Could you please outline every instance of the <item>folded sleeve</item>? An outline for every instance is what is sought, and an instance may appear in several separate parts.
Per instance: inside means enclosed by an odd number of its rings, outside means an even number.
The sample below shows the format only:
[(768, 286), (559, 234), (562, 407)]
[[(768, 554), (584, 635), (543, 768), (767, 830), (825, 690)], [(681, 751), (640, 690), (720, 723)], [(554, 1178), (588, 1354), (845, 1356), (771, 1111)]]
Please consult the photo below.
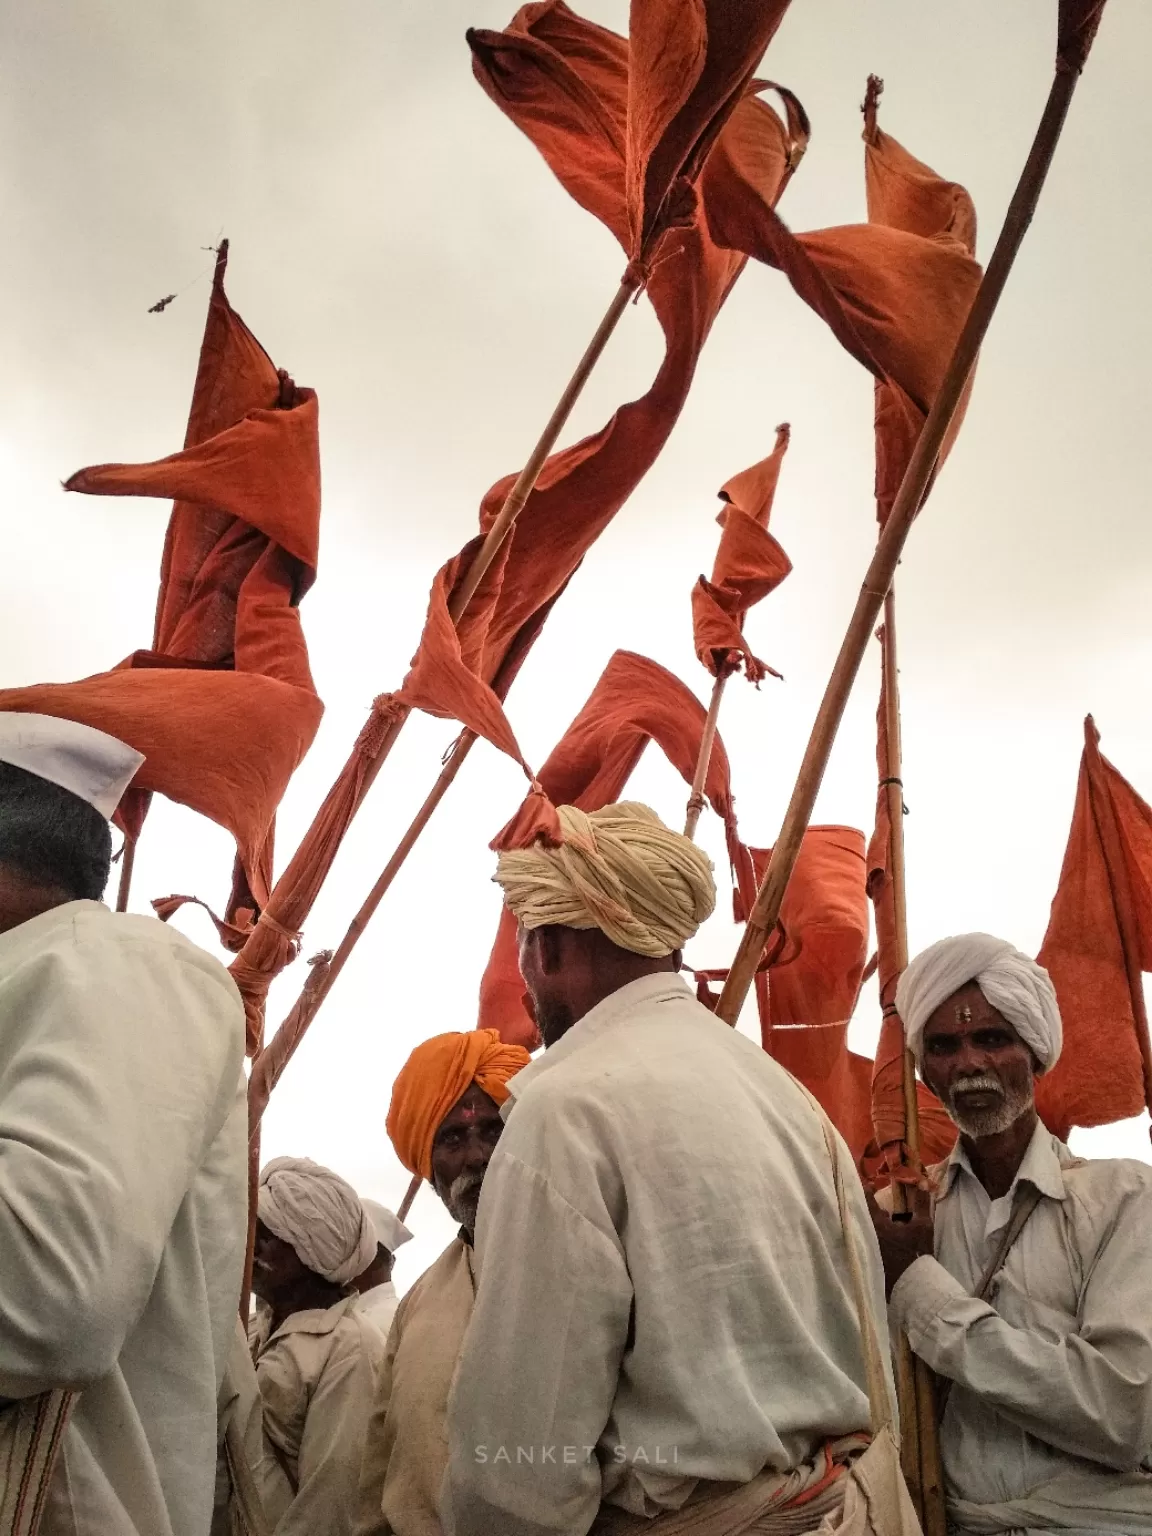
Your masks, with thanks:
[(960, 1384), (1028, 1433), (1061, 1450), (1117, 1470), (1135, 1471), (1152, 1451), (1152, 1283), (1149, 1279), (1147, 1234), (1152, 1227), (1152, 1187), (1122, 1200), (1114, 1211), (1109, 1228), (1092, 1259), (1082, 1294), (1077, 1330), (1062, 1337), (1009, 1324), (992, 1306), (971, 1296), (934, 1258), (922, 1257), (911, 1266), (892, 1289), (891, 1312), (894, 1325), (906, 1330), (912, 1349), (939, 1374)]
[(235, 1103), (242, 1062), (243, 1014), (238, 994), (223, 968), (206, 955), (141, 936), (86, 937), (79, 924), (69, 942), (46, 946), (0, 982), (0, 1012), (6, 1036), (0, 1050), (0, 1397), (22, 1398), (56, 1386), (83, 1388), (111, 1372), (151, 1293), (172, 1226), (198, 1170)]

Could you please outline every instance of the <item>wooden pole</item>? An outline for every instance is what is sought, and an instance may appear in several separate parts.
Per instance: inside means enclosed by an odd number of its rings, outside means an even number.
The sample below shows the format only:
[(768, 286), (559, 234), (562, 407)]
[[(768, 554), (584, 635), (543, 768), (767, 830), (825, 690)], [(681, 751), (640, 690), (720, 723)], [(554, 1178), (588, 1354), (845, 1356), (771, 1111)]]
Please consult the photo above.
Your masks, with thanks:
[(418, 1174), (413, 1176), (407, 1191), (396, 1214), (400, 1221), (404, 1222), (409, 1213), (423, 1181), (422, 1177)]
[(729, 673), (723, 671), (715, 677), (709, 707), (703, 729), (687, 809), (684, 834), (688, 839), (694, 839), (699, 820), (706, 802), (704, 791), (717, 732), (718, 718), (724, 691)]
[(115, 910), (119, 913), (127, 912), (134, 865), (137, 839), (126, 834), (122, 852), (120, 878), (116, 906)]
[[(901, 1333), (896, 1342), (896, 1381), (902, 1425), (902, 1466), (925, 1536), (947, 1536), (935, 1395), (931, 1370), (912, 1351), (906, 1336)], [(884, 600), (884, 622), (881, 634), (885, 717), (886, 757), (884, 773), (889, 825), (888, 874), (892, 889), (897, 973), (903, 972), (908, 963), (907, 911), (902, 748), (895, 589), (891, 585)], [(902, 1079), (905, 1113), (905, 1140), (917, 1166), (920, 1162), (920, 1133), (915, 1061), (906, 1047), (902, 1058)], [(893, 1218), (906, 1218), (909, 1213), (908, 1190), (903, 1183), (893, 1182)]]
[(451, 617), (457, 623), (504, 542), (535, 486), (537, 479), (590, 375), (631, 299), (641, 286), (641, 280), (629, 266), (606, 312), (560, 398), (532, 452), (494, 520), (463, 581), (453, 595), (449, 605)]
[[(631, 298), (640, 288), (642, 279), (629, 266), (612, 301), (526, 463), (472, 561), (466, 575), (450, 599), (449, 611), (456, 626), (535, 487), (541, 470), (588, 379)], [(386, 727), (375, 755), (363, 769), (356, 809), (362, 804), (400, 734), (411, 710), (403, 704)], [(293, 884), (295, 877), (292, 860), (277, 884)], [(272, 916), (276, 914), (276, 893), (274, 889), (269, 905)], [(471, 746), (462, 742), (457, 750), (461, 760)]]
[(255, 1057), (249, 1082), (251, 1135), (259, 1123), (271, 1092), (295, 1052), (309, 1024), (341, 972), (360, 937), (432, 815), (455, 778), (477, 738), (467, 729), (457, 740), (441, 772), (356, 915), (352, 919), (336, 951), (317, 964), (297, 1000), (266, 1048)]
[[(899, 975), (908, 967), (908, 952), (901, 724), (897, 645), (895, 590), (890, 586), (884, 602), (884, 623), (882, 631), (882, 659), (887, 749), (885, 772), (889, 829), (888, 876), (892, 886), (895, 921), (896, 968)], [(902, 1062), (902, 1081), (905, 1116), (905, 1139), (914, 1159), (920, 1159), (920, 1132), (915, 1060), (905, 1047)], [(907, 1212), (907, 1191), (903, 1184), (895, 1184), (896, 1211)]]
[(768, 938), (776, 924), (784, 892), (791, 876), (847, 701), (916, 514), (926, 494), (942, 445), (1036, 207), (1079, 76), (1062, 68), (1055, 74), (1039, 127), (991, 259), (880, 536), (819, 709), (771, 860), (717, 1007), (718, 1016), (735, 1025)]
[[(1146, 1105), (1152, 1111), (1152, 1045), (1143, 982), (1140, 939), (1132, 919), (1133, 903), (1130, 877), (1114, 806), (1105, 786), (1101, 794), (1094, 792), (1092, 773), (1088, 777), (1090, 803), (1100, 836), (1129, 988), (1134, 1024), (1142, 1062)], [(1100, 757), (1094, 722), (1090, 715), (1085, 723), (1085, 742), (1088, 751)]]

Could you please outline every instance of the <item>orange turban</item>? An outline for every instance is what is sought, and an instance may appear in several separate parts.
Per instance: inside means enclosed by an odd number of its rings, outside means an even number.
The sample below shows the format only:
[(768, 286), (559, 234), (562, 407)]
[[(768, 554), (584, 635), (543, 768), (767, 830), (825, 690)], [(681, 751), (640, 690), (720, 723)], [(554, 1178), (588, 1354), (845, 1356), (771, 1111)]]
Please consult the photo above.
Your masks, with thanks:
[(394, 1084), (386, 1125), (389, 1137), (402, 1164), (412, 1172), (430, 1180), (433, 1140), (444, 1118), (473, 1082), (498, 1105), (509, 1097), (507, 1081), (529, 1063), (530, 1055), (522, 1046), (505, 1044), (495, 1029), (479, 1029), (474, 1031), (443, 1033), (424, 1042), (413, 1051)]

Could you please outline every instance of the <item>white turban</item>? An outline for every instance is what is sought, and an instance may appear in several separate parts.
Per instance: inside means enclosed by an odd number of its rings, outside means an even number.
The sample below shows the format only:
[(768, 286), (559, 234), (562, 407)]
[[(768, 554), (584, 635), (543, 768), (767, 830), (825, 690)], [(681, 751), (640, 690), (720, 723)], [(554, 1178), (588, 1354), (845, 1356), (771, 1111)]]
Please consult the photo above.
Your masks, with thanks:
[(290, 1244), (306, 1267), (335, 1285), (348, 1285), (375, 1260), (377, 1245), (376, 1232), (354, 1189), (334, 1172), (308, 1159), (281, 1157), (271, 1160), (261, 1172), (257, 1212), (260, 1221), (277, 1237)]
[(503, 888), (506, 905), (527, 929), (555, 924), (580, 930), (600, 929), (619, 948), (650, 957), (663, 957), (684, 946), (715, 908), (716, 892), (710, 859), (686, 837), (666, 827), (651, 809), (636, 802), (620, 802), (588, 814), (570, 805), (557, 808), (564, 839), (560, 847), (535, 846), (501, 853), (494, 879)]
[(377, 1242), (390, 1253), (395, 1253), (397, 1249), (412, 1237), (412, 1233), (396, 1215), (380, 1203), (366, 1197), (361, 1197), (361, 1204), (371, 1220), (376, 1236)]
[(1007, 942), (987, 934), (977, 933), (946, 938), (927, 948), (910, 963), (898, 982), (895, 1005), (905, 1027), (907, 1042), (917, 1061), (921, 1062), (924, 1030), (930, 1014), (965, 984), (975, 982), (989, 1004), (1011, 1024), (1035, 1056), (1043, 1072), (1053, 1066), (1061, 1053), (1063, 1029), (1057, 998), (1047, 971)]

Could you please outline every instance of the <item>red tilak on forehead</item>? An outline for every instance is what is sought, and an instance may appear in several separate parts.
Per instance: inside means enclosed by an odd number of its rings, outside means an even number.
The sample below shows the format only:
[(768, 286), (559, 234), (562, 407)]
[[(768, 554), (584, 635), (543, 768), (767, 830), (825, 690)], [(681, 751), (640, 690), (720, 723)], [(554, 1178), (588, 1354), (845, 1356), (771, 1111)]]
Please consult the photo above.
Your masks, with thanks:
[(482, 1108), (475, 1105), (461, 1104), (456, 1111), (456, 1119), (464, 1121), (473, 1122), (480, 1118), (484, 1112)]

